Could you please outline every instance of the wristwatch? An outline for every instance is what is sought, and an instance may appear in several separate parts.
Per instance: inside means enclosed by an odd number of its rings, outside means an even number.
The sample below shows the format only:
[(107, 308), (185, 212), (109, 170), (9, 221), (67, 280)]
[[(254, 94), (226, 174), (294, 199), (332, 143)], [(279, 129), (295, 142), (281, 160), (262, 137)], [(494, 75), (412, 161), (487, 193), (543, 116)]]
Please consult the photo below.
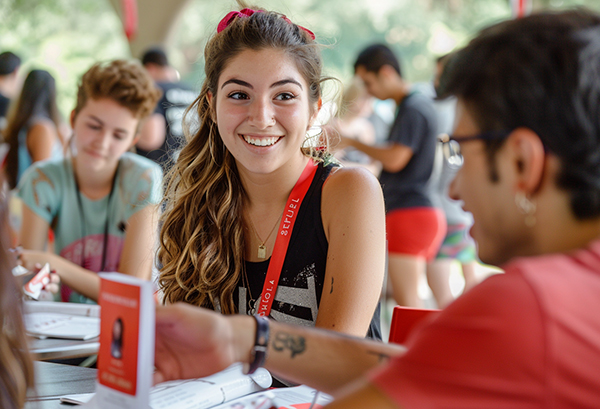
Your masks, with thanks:
[(259, 368), (263, 366), (266, 358), (270, 330), (269, 329), (269, 320), (265, 317), (257, 315), (252, 316), (256, 322), (256, 328), (255, 343), (252, 350), (253, 359), (250, 364), (244, 364), (244, 372), (247, 374), (252, 374)]

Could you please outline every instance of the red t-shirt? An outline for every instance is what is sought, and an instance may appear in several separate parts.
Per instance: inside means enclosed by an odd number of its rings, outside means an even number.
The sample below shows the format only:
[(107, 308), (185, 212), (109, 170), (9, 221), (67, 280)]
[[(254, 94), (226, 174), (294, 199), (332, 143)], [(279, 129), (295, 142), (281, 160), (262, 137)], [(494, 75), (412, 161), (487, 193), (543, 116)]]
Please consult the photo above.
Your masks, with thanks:
[(518, 259), (505, 266), (505, 274), (494, 275), (457, 300), (414, 332), (407, 342), (408, 351), (371, 376), (372, 383), (403, 408), (596, 408), (600, 408), (600, 240), (583, 249), (573, 253)]

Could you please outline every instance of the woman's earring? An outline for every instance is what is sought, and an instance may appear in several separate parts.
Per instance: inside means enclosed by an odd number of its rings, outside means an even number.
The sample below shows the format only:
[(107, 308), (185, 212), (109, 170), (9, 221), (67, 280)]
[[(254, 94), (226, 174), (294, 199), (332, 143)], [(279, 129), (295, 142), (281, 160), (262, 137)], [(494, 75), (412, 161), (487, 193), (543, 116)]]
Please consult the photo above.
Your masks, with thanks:
[(522, 192), (517, 192), (515, 195), (515, 203), (521, 212), (521, 213), (525, 215), (525, 225), (530, 228), (536, 225), (536, 219), (535, 215), (536, 211), (536, 204), (532, 201), (526, 197), (526, 195)]

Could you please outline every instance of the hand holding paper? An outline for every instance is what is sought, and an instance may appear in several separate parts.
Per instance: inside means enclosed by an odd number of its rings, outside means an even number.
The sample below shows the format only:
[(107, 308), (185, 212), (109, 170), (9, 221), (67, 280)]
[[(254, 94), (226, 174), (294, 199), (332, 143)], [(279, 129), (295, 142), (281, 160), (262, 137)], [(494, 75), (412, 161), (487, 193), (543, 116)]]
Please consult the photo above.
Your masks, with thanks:
[(58, 293), (60, 280), (58, 276), (54, 270), (50, 270), (50, 266), (47, 262), (42, 268), (39, 264), (36, 264), (33, 271), (27, 269), (20, 265), (16, 266), (13, 270), (13, 276), (21, 278), (23, 283), (23, 290), (26, 295), (35, 300), (46, 301), (53, 301), (55, 293)]
[[(41, 295), (31, 298), (45, 300), (49, 301), (53, 299), (55, 294), (59, 292), (59, 287), (60, 279), (55, 269), (57, 263), (55, 261), (56, 256), (51, 253), (39, 251), (26, 250), (21, 247), (17, 247), (13, 251), (20, 265), (13, 269), (13, 274), (23, 273), (23, 269), (26, 269), (35, 273), (39, 280), (43, 281), (44, 277), (38, 276), (39, 272), (42, 268), (42, 266), (49, 265), (49, 271), (48, 280), (43, 283)], [(25, 291), (27, 295), (31, 295)]]
[(22, 249), (19, 253), (19, 259), (25, 267), (31, 270), (38, 264), (42, 265), (48, 263), (53, 271), (54, 269), (60, 278), (60, 282), (68, 286), (73, 290), (95, 301), (97, 301), (100, 284), (100, 280), (98, 274), (85, 269), (78, 265), (56, 254), (41, 251)]

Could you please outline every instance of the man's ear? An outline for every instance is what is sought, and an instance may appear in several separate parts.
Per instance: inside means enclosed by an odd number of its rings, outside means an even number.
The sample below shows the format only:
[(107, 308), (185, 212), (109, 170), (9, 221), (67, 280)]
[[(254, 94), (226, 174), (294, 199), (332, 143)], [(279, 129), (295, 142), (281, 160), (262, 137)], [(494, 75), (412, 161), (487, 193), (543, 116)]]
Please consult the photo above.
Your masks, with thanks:
[(546, 155), (543, 143), (537, 134), (529, 128), (516, 128), (509, 136), (507, 142), (508, 146), (512, 153), (513, 163), (515, 167), (516, 181), (515, 190), (521, 191), (527, 194), (534, 194), (541, 186), (543, 181)]

